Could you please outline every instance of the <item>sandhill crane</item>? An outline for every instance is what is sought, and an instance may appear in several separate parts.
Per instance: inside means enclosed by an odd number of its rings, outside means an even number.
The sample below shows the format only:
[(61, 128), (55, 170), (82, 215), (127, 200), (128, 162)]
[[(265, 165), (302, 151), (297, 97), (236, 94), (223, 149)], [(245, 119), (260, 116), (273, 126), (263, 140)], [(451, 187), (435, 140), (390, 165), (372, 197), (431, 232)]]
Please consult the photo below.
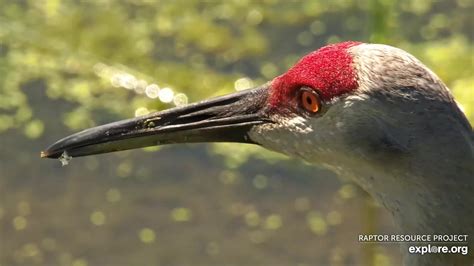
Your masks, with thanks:
[[(412, 55), (400, 49), (385, 45), (353, 42), (344, 42), (326, 46), (305, 56), (285, 73), (259, 87), (192, 104), (88, 129), (60, 140), (42, 152), (42, 157), (57, 158), (66, 152), (69, 156), (76, 157), (155, 145), (197, 142), (235, 142), (256, 144), (330, 169), (340, 175), (349, 177), (389, 211), (402, 234), (469, 234), (466, 245), (474, 249), (474, 140), (472, 127), (454, 100), (449, 90), (437, 76)], [(408, 243), (402, 245), (406, 265), (457, 265), (472, 264), (473, 255), (431, 253), (423, 255), (409, 254)]]

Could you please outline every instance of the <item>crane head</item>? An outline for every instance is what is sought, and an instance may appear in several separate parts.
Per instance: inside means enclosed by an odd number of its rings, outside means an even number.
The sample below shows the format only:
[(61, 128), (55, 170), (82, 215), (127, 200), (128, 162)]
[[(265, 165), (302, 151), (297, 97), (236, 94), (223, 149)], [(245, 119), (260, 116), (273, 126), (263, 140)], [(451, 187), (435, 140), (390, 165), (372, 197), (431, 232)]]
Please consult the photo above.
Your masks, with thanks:
[[(441, 101), (452, 101), (452, 97), (439, 79), (411, 55), (399, 49), (384, 45), (344, 42), (326, 46), (305, 56), (284, 74), (259, 87), (139, 117), (91, 128), (61, 139), (42, 152), (42, 157), (59, 158), (64, 152), (73, 157), (165, 144), (201, 142), (234, 142), (258, 144), (272, 150), (328, 165), (346, 156), (364, 156), (378, 145), (385, 145), (389, 150), (402, 151), (406, 148), (406, 136), (388, 132), (397, 127), (395, 118), (407, 110), (393, 104), (395, 102), (408, 102), (426, 95)], [(422, 88), (427, 83), (430, 89)]]

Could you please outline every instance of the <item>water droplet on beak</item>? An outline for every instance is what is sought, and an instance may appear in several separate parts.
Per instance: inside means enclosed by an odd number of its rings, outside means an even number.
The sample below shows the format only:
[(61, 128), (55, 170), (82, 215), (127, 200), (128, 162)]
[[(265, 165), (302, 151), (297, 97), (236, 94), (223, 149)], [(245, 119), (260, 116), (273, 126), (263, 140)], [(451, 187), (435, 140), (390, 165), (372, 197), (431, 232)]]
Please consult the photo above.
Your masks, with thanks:
[(66, 151), (64, 151), (58, 159), (59, 159), (63, 167), (69, 164), (69, 162), (72, 158), (72, 157), (68, 155)]

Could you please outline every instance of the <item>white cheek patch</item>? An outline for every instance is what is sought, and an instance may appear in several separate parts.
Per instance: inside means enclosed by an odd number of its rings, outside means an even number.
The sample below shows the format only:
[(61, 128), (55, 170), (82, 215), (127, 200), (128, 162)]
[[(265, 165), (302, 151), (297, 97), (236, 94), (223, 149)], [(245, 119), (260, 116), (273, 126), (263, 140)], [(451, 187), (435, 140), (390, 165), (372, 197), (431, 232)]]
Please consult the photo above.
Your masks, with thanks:
[[(339, 115), (344, 114), (344, 101), (341, 101), (333, 103), (328, 112), (321, 116), (309, 117), (294, 115), (290, 117), (284, 116), (273, 116), (271, 119), (279, 122), (254, 126), (248, 134), (252, 140), (266, 148), (275, 151), (283, 153), (290, 156), (296, 156), (315, 163), (326, 163), (331, 164), (335, 162), (332, 158), (336, 158), (340, 155), (337, 155), (344, 143), (341, 139), (341, 131), (345, 130), (349, 122)], [(363, 99), (363, 96), (356, 96), (357, 101)]]
[(309, 147), (313, 145), (311, 138), (308, 137), (313, 130), (306, 119), (303, 117), (296, 116), (291, 118), (283, 117), (274, 117), (272, 118), (280, 123), (275, 124), (267, 124), (253, 127), (249, 133), (251, 139), (256, 142), (267, 148), (290, 155), (294, 154), (298, 154), (302, 146)]
[(296, 116), (296, 117), (293, 118), (289, 120), (286, 120), (285, 124), (287, 124), (288, 128), (293, 128), (297, 130), (298, 132), (303, 133), (308, 133), (313, 132), (313, 130), (312, 128), (308, 126), (307, 122), (304, 118)]
[(368, 99), (368, 96), (365, 94), (354, 94), (356, 95), (351, 95), (345, 98), (343, 108), (348, 108), (352, 106), (356, 101), (363, 101)]

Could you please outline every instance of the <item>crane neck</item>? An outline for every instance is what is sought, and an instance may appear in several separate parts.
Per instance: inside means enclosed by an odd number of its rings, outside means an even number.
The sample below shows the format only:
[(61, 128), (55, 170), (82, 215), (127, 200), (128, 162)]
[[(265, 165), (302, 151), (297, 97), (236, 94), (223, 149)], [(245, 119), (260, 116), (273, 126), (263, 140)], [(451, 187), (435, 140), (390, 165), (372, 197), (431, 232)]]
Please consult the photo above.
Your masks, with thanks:
[(474, 160), (464, 145), (456, 148), (449, 148), (450, 152), (446, 152), (448, 158), (434, 161), (429, 164), (420, 155), (416, 155), (417, 160), (403, 160), (390, 163), (378, 164), (359, 162), (344, 172), (339, 171), (340, 175), (349, 176), (365, 190), (381, 205), (391, 214), (400, 234), (437, 235), (468, 235), (467, 243), (454, 243), (454, 245), (468, 245), (469, 255), (452, 255), (426, 254), (422, 256), (418, 254), (411, 254), (407, 251), (409, 246), (418, 243), (403, 243), (401, 247), (404, 254), (406, 265), (466, 265), (474, 261)]

